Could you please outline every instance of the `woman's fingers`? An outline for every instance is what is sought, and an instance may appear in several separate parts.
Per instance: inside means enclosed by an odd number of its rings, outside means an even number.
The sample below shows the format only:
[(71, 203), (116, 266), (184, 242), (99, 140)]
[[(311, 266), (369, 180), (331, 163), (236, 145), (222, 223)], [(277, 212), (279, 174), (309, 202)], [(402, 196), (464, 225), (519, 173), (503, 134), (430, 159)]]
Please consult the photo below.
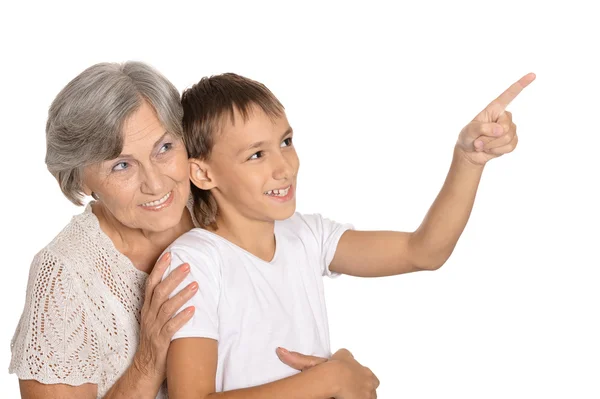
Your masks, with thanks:
[(166, 277), (163, 281), (156, 285), (153, 291), (150, 306), (152, 312), (157, 313), (161, 307), (169, 298), (171, 294), (184, 280), (189, 273), (190, 269), (189, 264), (185, 263), (178, 267)]
[(196, 309), (193, 306), (189, 306), (168, 321), (164, 326), (161, 331), (161, 335), (166, 339), (170, 340), (175, 333), (186, 323), (191, 319)]
[[(142, 360), (143, 366), (157, 371), (160, 375), (164, 375), (166, 356), (170, 341), (174, 333), (180, 329), (192, 316), (194, 312), (193, 306), (187, 308), (174, 317), (173, 316), (197, 290), (197, 283), (193, 282), (170, 299), (168, 298), (172, 293), (185, 279), (189, 272), (189, 265), (185, 263), (176, 268), (163, 279), (164, 274), (168, 269), (172, 259), (169, 253), (165, 253), (157, 262), (147, 279), (145, 291), (145, 298), (141, 313), (140, 342), (136, 357)], [(190, 286), (196, 287), (190, 290)]]
[(168, 253), (163, 254), (156, 263), (152, 271), (146, 280), (145, 293), (145, 297), (143, 306), (142, 310), (149, 307), (152, 300), (153, 294), (155, 288), (161, 281), (164, 273), (170, 264), (170, 252), (166, 252)]
[(156, 323), (161, 327), (167, 323), (186, 302), (197, 292), (198, 288), (198, 282), (192, 282), (179, 292), (171, 298), (164, 302), (160, 307), (156, 316)]

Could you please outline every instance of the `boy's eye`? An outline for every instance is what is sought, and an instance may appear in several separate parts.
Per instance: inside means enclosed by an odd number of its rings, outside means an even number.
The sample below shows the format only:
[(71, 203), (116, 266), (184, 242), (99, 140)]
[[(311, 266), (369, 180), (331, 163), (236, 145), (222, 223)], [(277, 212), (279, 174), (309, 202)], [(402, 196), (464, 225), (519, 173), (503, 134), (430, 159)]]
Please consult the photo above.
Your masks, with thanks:
[(264, 155), (262, 151), (260, 151), (252, 155), (249, 159), (249, 160), (253, 160), (263, 157), (263, 155)]
[(286, 138), (282, 143), (282, 147), (288, 147), (292, 145), (292, 138), (290, 137), (288, 138)]
[(128, 168), (129, 166), (130, 165), (126, 162), (120, 162), (113, 166), (112, 170), (115, 171), (122, 171)]

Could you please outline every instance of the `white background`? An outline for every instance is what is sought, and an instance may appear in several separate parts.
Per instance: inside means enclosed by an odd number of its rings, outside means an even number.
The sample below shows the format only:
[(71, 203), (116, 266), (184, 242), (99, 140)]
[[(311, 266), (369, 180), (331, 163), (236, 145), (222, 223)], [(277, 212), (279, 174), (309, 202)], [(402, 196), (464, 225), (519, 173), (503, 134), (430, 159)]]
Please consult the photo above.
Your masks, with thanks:
[(101, 61), (143, 60), (155, 66), (183, 90), (205, 75), (233, 71), (264, 82), (285, 104), (302, 164), (299, 182), (298, 211), (318, 213), (361, 229), (415, 230), (444, 181), (459, 130), (494, 97), (527, 72), (536, 71), (538, 78), (510, 107), (521, 139), (516, 151), (487, 165), (471, 219), (450, 261), (439, 271), (372, 280), (343, 277), (325, 282), (333, 348), (347, 347), (380, 377), (379, 398), (600, 398), (600, 262), (597, 257), (599, 230), (598, 159), (600, 64), (597, 57), (600, 29), (591, 2), (450, 1), (336, 3), (284, 2), (263, 3), (195, 2), (189, 4), (134, 2), (17, 3), (2, 5), (0, 31), (1, 136), (0, 179), (1, 245), (3, 276), (0, 300), (3, 312), (0, 340), (0, 398), (18, 398), (17, 378), (7, 373), (10, 356), (9, 343), (23, 307), (30, 259), (80, 210), (68, 202), (45, 167), (45, 120), (48, 107), (57, 92), (84, 68)]

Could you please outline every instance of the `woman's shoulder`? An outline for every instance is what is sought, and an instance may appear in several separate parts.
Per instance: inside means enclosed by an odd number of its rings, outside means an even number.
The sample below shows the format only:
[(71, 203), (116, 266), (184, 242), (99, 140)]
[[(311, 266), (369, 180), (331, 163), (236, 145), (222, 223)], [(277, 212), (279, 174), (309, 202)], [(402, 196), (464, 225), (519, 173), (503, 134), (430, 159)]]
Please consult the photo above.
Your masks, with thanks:
[[(101, 230), (89, 204), (82, 213), (72, 217), (69, 223), (43, 248), (37, 253), (31, 265), (23, 311), (11, 342), (12, 359), (9, 370), (22, 379), (33, 379), (45, 384), (59, 384), (80, 385), (84, 383), (103, 384), (102, 373), (109, 369), (112, 376), (121, 371), (124, 361), (132, 354), (124, 337), (131, 336), (137, 327), (136, 319), (141, 301), (140, 291), (143, 284), (132, 284), (125, 275), (115, 283), (113, 267), (117, 262), (103, 240), (110, 240)], [(121, 364), (112, 361), (117, 358)]]
[(103, 232), (96, 217), (91, 210), (91, 206), (89, 203), (81, 213), (73, 216), (69, 222), (62, 229), (47, 245), (40, 249), (34, 258), (34, 265), (50, 258), (52, 259), (52, 263), (59, 264), (68, 269), (70, 265), (76, 265), (79, 271), (94, 258), (89, 255), (104, 253), (109, 256), (111, 247), (114, 248), (111, 241)]

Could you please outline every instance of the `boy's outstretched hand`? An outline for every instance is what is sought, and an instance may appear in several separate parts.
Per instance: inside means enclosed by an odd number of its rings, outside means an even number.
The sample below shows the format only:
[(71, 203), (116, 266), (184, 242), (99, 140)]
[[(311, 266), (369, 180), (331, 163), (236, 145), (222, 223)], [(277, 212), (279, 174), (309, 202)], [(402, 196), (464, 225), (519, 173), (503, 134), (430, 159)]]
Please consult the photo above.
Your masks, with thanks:
[(483, 166), (491, 159), (501, 156), (514, 150), (518, 142), (518, 137), (516, 133), (516, 126), (512, 120), (512, 114), (505, 110), (512, 100), (526, 87), (535, 80), (535, 74), (529, 73), (512, 85), (503, 93), (493, 101), (468, 124), (461, 130), (456, 146), (468, 161), (476, 165)]

